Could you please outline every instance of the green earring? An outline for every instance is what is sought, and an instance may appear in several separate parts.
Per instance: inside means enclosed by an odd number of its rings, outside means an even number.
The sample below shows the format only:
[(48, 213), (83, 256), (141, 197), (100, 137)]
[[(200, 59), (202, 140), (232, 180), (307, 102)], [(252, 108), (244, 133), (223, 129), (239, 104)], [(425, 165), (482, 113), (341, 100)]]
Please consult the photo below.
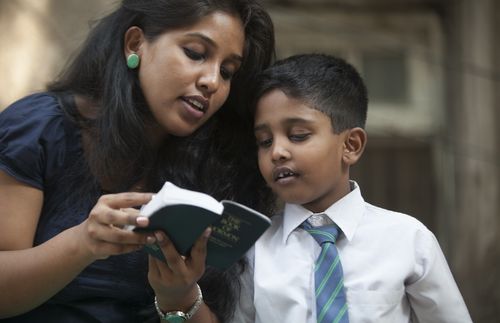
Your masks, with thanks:
[(127, 64), (128, 68), (132, 69), (136, 69), (139, 65), (140, 61), (140, 57), (135, 53), (131, 53), (127, 58)]

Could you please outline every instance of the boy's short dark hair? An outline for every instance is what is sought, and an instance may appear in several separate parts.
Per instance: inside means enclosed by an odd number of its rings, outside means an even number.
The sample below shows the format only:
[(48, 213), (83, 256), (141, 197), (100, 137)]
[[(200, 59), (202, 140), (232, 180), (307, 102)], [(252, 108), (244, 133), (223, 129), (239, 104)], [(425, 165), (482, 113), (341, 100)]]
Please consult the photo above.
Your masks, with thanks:
[(258, 79), (255, 91), (255, 102), (272, 90), (280, 90), (290, 97), (302, 101), (313, 108), (327, 114), (331, 119), (334, 132), (339, 133), (347, 129), (358, 127), (365, 128), (368, 101), (366, 87), (361, 77), (354, 67), (342, 59), (330, 55), (320, 54), (301, 54), (277, 61), (274, 65), (261, 73)]

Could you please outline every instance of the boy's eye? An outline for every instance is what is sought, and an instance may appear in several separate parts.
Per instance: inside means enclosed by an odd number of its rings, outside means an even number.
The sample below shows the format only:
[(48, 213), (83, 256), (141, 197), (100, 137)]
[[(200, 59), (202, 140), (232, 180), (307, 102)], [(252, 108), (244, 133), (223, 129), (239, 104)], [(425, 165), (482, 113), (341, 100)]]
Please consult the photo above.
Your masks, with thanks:
[(289, 136), (290, 140), (295, 141), (303, 141), (307, 139), (310, 135), (310, 133), (301, 133), (299, 134), (293, 134)]
[(271, 146), (272, 144), (272, 140), (270, 137), (269, 139), (257, 140), (257, 144), (258, 148), (266, 148)]
[(186, 56), (193, 60), (197, 60), (196, 61), (205, 59), (205, 55), (189, 48), (185, 47), (183, 49)]

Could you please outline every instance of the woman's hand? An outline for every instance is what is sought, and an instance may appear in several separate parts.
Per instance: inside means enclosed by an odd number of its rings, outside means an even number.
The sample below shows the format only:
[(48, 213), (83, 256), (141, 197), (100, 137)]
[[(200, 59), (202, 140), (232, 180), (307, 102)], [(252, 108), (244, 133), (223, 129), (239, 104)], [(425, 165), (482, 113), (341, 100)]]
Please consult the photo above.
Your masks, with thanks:
[(155, 239), (153, 233), (136, 233), (125, 228), (130, 225), (141, 227), (147, 226), (149, 222), (148, 218), (139, 215), (139, 211), (132, 208), (145, 204), (150, 201), (152, 197), (152, 193), (121, 193), (117, 194), (103, 195), (91, 211), (87, 219), (81, 224), (74, 228), (79, 234), (81, 246), (83, 246), (89, 257), (93, 260), (106, 258), (112, 255), (127, 253), (140, 249), (147, 243), (154, 243)]
[(157, 242), (161, 247), (167, 263), (159, 260), (149, 255), (149, 269), (148, 278), (151, 285), (155, 292), (160, 308), (165, 311), (180, 310), (186, 312), (193, 304), (197, 297), (197, 290), (196, 283), (202, 276), (205, 270), (205, 265), (207, 242), (211, 232), (211, 228), (207, 228), (194, 244), (188, 257), (181, 256), (177, 251), (173, 244), (165, 234), (159, 231), (155, 233)]

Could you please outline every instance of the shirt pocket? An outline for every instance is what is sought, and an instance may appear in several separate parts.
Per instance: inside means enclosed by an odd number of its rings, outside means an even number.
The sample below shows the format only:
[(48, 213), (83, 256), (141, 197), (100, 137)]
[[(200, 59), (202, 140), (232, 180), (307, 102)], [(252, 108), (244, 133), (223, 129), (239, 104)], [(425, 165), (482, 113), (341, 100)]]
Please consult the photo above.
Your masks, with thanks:
[(349, 312), (350, 321), (359, 323), (378, 322), (398, 322), (398, 323), (410, 321), (410, 314), (408, 302), (405, 293), (405, 289), (399, 290), (347, 290), (346, 294)]

